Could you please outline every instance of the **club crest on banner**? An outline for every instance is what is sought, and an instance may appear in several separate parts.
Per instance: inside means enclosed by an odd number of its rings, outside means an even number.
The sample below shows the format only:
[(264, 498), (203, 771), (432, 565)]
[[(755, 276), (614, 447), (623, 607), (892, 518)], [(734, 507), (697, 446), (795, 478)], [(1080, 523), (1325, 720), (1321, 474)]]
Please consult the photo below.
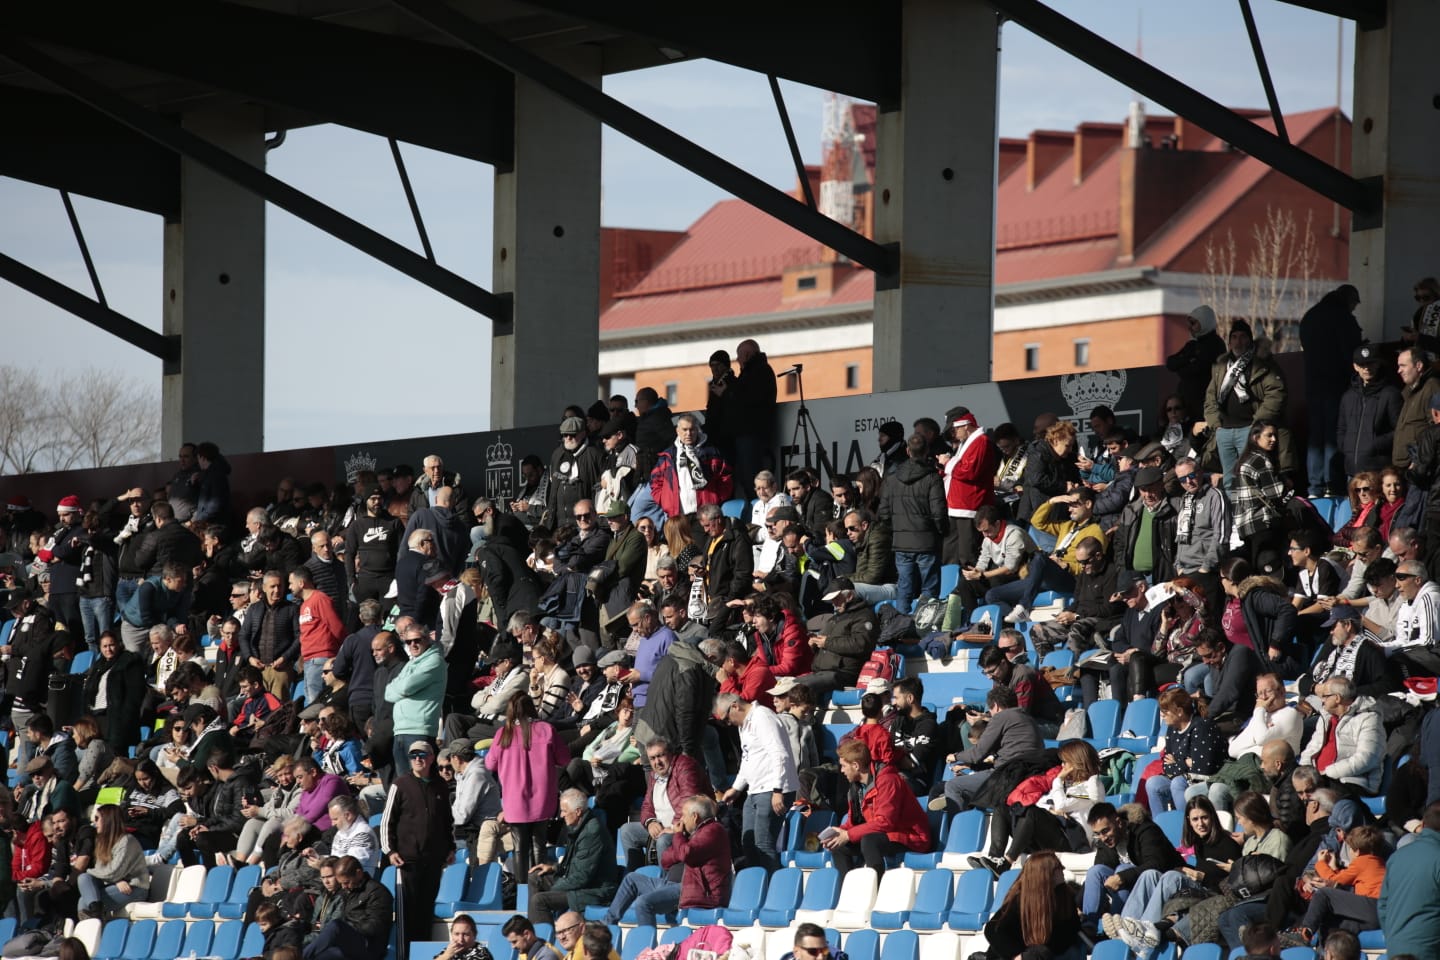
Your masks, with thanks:
[(486, 490), (488, 498), (506, 504), (514, 497), (515, 485), (515, 473), (514, 454), (512, 446), (497, 435), (493, 443), (486, 447)]

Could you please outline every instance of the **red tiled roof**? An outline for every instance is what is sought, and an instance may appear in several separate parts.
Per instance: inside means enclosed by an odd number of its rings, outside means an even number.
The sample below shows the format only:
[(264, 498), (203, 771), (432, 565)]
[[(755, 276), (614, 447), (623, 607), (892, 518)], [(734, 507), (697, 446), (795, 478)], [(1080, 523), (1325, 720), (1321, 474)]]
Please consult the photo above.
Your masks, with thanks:
[[(601, 331), (650, 328), (715, 319), (867, 303), (873, 298), (873, 277), (867, 270), (854, 273), (829, 296), (782, 301), (782, 274), (786, 268), (820, 261), (822, 248), (811, 239), (740, 200), (726, 200), (712, 206), (644, 279), (620, 294), (601, 317)], [(997, 186), (997, 285), (1114, 270), (1119, 250), (1120, 148), (1111, 149), (1077, 185), (1074, 181), (1073, 151), (1029, 190), (1025, 163), (1018, 164)], [(1129, 265), (1165, 268), (1272, 170), (1254, 158), (1237, 154), (1237, 163), (1219, 175), (1145, 242)], [(1330, 108), (1286, 116), (1292, 141), (1300, 145), (1334, 114)], [(1192, 124), (1184, 128), (1184, 147), (1210, 151), (1225, 149), (1219, 140)], [(867, 163), (874, 160), (873, 112), (856, 105), (856, 127), (864, 126)], [(1174, 118), (1151, 117), (1147, 125), (1152, 134)], [(1273, 131), (1269, 117), (1256, 116), (1256, 122)]]

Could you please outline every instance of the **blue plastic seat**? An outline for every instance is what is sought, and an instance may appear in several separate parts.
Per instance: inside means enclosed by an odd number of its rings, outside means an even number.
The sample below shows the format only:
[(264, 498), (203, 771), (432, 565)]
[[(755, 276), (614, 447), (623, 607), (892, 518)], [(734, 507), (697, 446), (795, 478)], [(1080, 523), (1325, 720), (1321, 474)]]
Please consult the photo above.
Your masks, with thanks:
[(1167, 810), (1152, 816), (1156, 825), (1160, 827), (1172, 845), (1178, 848), (1181, 842), (1185, 814), (1185, 810)]
[(218, 924), (215, 928), (209, 955), (219, 957), (223, 960), (229, 960), (239, 955), (241, 939), (244, 933), (244, 921), (230, 920)]
[[(215, 927), (212, 921), (204, 920), (190, 922), (184, 929), (184, 942), (177, 950), (173, 957), (185, 957), (193, 953), (197, 956), (205, 956), (210, 954), (215, 933)], [(184, 925), (185, 921), (177, 921)]]
[[(181, 949), (186, 935), (186, 925), (184, 920), (176, 919), (168, 921), (159, 928), (149, 955), (152, 960), (173, 960), (178, 957), (185, 956)], [(127, 953), (130, 946), (127, 940)]]
[(838, 902), (840, 883), (840, 875), (832, 866), (811, 871), (805, 881), (803, 895), (798, 909), (818, 911), (833, 910)]
[(1086, 711), (1090, 736), (1087, 738), (1098, 750), (1112, 745), (1120, 731), (1120, 717), (1119, 702), (1112, 700), (1096, 700)]
[[(844, 949), (850, 960), (879, 960), (879, 934), (875, 931), (868, 928), (851, 933), (844, 943)], [(894, 937), (899, 933), (889, 935)]]
[(119, 960), (122, 956), (127, 934), (130, 926), (130, 921), (124, 918), (118, 918), (110, 921), (104, 925), (98, 945), (94, 955), (94, 960)]
[(906, 853), (905, 865), (917, 869), (936, 866), (946, 855), (968, 855), (981, 850), (984, 844), (985, 813), (975, 808), (955, 815), (950, 821), (947, 835), (943, 850), (940, 854), (922, 854)]
[(484, 942), (495, 960), (515, 960), (516, 952), (503, 933), (503, 924), (488, 926), (477, 932), (477, 942)]
[[(729, 907), (714, 912), (718, 915), (708, 922), (715, 922), (723, 918), (726, 925), (730, 927), (747, 926), (754, 923), (765, 895), (768, 874), (765, 868), (756, 866), (741, 870), (734, 878)], [(692, 925), (698, 925), (697, 916), (700, 911), (690, 910), (685, 913), (685, 920)]]
[(120, 956), (124, 960), (148, 960), (155, 945), (158, 925), (155, 919), (143, 919), (132, 922)]
[(993, 902), (997, 910), (1003, 903), (1006, 896), (1016, 880), (1020, 872), (1018, 868), (1013, 868), (1004, 872), (996, 881)]
[(655, 927), (647, 925), (641, 925), (631, 929), (623, 936), (623, 948), (621, 952), (621, 960), (634, 960), (641, 952), (654, 946), (656, 942), (657, 931)]
[(939, 597), (943, 598), (948, 597), (958, 583), (960, 575), (960, 566), (956, 564), (942, 564), (940, 571), (940, 580)]
[(1350, 521), (1353, 514), (1353, 508), (1348, 498), (1341, 498), (1336, 501), (1333, 514), (1329, 521), (1333, 531), (1338, 530)]
[(192, 919), (209, 919), (213, 918), (219, 905), (228, 899), (235, 872), (233, 866), (223, 865), (208, 869), (199, 900), (184, 904), (167, 903), (162, 906), (162, 917), (168, 919), (180, 918), (187, 916)]
[[(1311, 947), (1292, 947), (1282, 950), (1280, 954), (1280, 960), (1317, 960), (1319, 954)], [(1243, 946), (1241, 949), (1243, 954)]]
[(413, 941), (408, 946), (409, 955), (417, 960), (429, 960), (445, 950), (449, 947), (449, 941)]
[(674, 944), (678, 944), (687, 938), (693, 931), (689, 926), (683, 925), (676, 925), (664, 931), (659, 938), (659, 945)]
[(1373, 951), (1383, 951), (1385, 948), (1385, 936), (1383, 930), (1378, 929), (1374, 930), (1368, 930), (1360, 933), (1358, 939), (1362, 950)]
[(931, 931), (942, 929), (952, 905), (954, 894), (954, 875), (949, 869), (933, 868), (921, 874), (913, 906), (908, 919), (909, 929)]
[(817, 835), (827, 827), (835, 825), (837, 821), (836, 812), (827, 810), (813, 810), (808, 817), (804, 818), (804, 823), (797, 836), (792, 836), (788, 855), (790, 865), (808, 869), (814, 869), (827, 866), (832, 862), (829, 852), (822, 849), (806, 850), (806, 839), (812, 835)]
[[(585, 908), (584, 915), (585, 919), (600, 921), (604, 919), (609, 907), (607, 903), (600, 905), (592, 905)], [(640, 876), (644, 876), (658, 879), (661, 875), (660, 866), (651, 864), (638, 869), (635, 873)], [(635, 924), (637, 920), (633, 902), (621, 917), (621, 922), (625, 924)]]
[[(800, 905), (804, 875), (800, 868), (786, 867), (776, 872), (770, 878), (764, 899), (756, 913), (756, 919), (765, 927), (784, 927), (789, 925)], [(737, 926), (742, 924), (733, 923), (727, 910), (725, 921), (727, 926)]]
[(252, 923), (247, 925), (241, 940), (238, 956), (249, 957), (260, 956), (263, 952), (264, 936), (258, 924)]
[(1041, 667), (1049, 667), (1059, 670), (1065, 670), (1071, 668), (1074, 664), (1074, 653), (1068, 649), (1056, 649), (1045, 655), (1041, 662)]
[(1116, 736), (1115, 745), (1138, 755), (1148, 752), (1154, 747), (1159, 734), (1158, 700), (1153, 698), (1131, 701), (1126, 707), (1120, 723), (1120, 733), (1128, 732), (1135, 734), (1133, 738), (1121, 736)]
[(258, 864), (244, 866), (236, 871), (227, 898), (216, 906), (216, 914), (222, 919), (244, 919), (250, 891), (259, 884), (262, 876), (262, 867)]
[[(1127, 945), (1122, 940), (1104, 940), (1097, 944), (1091, 955), (1091, 960), (1131, 960), (1131, 954)], [(1216, 955), (1212, 960), (1219, 960), (1219, 946), (1214, 944), (1204, 944), (1196, 946), (1207, 946), (1215, 948)], [(1185, 953), (1187, 960), (1191, 955), (1192, 948), (1188, 948)]]
[(993, 882), (990, 873), (984, 870), (970, 870), (960, 874), (953, 898), (953, 907), (946, 922), (953, 931), (971, 932), (981, 930), (990, 915), (991, 905), (994, 899)]
[(82, 650), (73, 657), (70, 667), (70, 674), (85, 674), (94, 661), (94, 653), (88, 650)]
[(469, 913), (502, 910), (502, 893), (501, 888), (502, 868), (500, 863), (493, 862), (478, 866), (469, 872), (464, 886), (458, 899), (451, 901), (442, 896), (437, 898), (436, 917), (449, 917), (462, 912)]
[(746, 500), (742, 499), (732, 499), (724, 502), (721, 507), (724, 516), (735, 519), (740, 519), (744, 517), (748, 505)]
[(881, 954), (881, 960), (919, 960), (919, 938), (916, 932), (908, 929), (893, 931), (887, 935)]
[(462, 859), (446, 866), (442, 872), (437, 892), (437, 901), (434, 915), (440, 919), (447, 919), (459, 911), (444, 911), (441, 905), (455, 902), (461, 900), (466, 889), (467, 873), (467, 863)]

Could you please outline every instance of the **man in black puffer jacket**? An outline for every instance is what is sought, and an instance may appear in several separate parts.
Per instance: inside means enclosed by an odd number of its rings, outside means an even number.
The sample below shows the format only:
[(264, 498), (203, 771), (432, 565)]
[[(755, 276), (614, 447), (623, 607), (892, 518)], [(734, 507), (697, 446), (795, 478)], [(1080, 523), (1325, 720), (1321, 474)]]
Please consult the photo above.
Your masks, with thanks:
[(927, 570), (939, 564), (941, 551), (949, 522), (943, 482), (924, 438), (917, 434), (907, 440), (908, 460), (901, 464), (883, 486), (878, 519), (891, 530), (891, 547), (894, 552), (899, 580), (896, 593), (899, 609), (908, 613), (910, 600), (917, 596)]
[(1383, 377), (1383, 353), (1376, 347), (1365, 343), (1354, 351), (1353, 362), (1356, 376), (1340, 401), (1338, 417), (1338, 444), (1344, 460), (1344, 468), (1347, 478), (1365, 471), (1379, 471), (1390, 464), (1395, 430), (1403, 401), (1399, 387)]
[(825, 710), (834, 690), (853, 686), (857, 683), (860, 671), (875, 649), (879, 632), (873, 607), (857, 597), (854, 585), (847, 577), (836, 577), (831, 583), (823, 599), (834, 605), (835, 613), (820, 635), (812, 636), (809, 642), (815, 649), (811, 673), (796, 680), (814, 691), (817, 709)]

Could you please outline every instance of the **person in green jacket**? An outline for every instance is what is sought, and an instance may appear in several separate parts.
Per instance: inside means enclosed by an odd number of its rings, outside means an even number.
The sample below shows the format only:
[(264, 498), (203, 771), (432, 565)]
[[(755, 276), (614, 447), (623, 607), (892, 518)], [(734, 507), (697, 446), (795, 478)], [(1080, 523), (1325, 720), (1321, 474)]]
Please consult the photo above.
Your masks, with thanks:
[(401, 639), (410, 658), (385, 687), (385, 700), (393, 705), (394, 753), (395, 770), (402, 770), (408, 767), (407, 754), (412, 743), (422, 740), (430, 744), (433, 753), (437, 748), (437, 732), (447, 680), (447, 664), (440, 649), (421, 625), (412, 623), (403, 628)]
[(606, 612), (613, 616), (630, 605), (644, 577), (648, 555), (648, 549), (644, 536), (634, 527), (629, 516), (627, 503), (617, 500), (612, 502), (603, 515), (612, 537), (605, 553), (605, 561), (590, 573), (588, 587), (606, 608)]
[(587, 906), (609, 903), (619, 888), (613, 838), (588, 808), (588, 797), (579, 789), (569, 789), (560, 796), (560, 813), (567, 832), (566, 854), (558, 864), (540, 864), (531, 869), (528, 915), (532, 923), (552, 923), (555, 916), (568, 910), (583, 912)]
[(1422, 958), (1440, 956), (1440, 801), (1425, 807), (1422, 819), (1423, 829), (1412, 841), (1399, 848), (1388, 861), (1378, 905), (1378, 912), (1388, 954), (1392, 957), (1407, 954)]

